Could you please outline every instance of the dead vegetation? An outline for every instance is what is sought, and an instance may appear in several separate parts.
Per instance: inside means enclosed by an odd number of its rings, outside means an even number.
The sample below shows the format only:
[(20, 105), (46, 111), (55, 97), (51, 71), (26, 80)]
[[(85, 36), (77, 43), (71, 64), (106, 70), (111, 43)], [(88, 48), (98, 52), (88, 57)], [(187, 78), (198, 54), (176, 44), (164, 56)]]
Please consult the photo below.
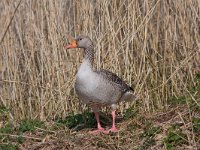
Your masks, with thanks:
[[(96, 126), (94, 125), (89, 128), (83, 127), (85, 128), (78, 129), (74, 127), (70, 129), (65, 123), (60, 123), (59, 121), (49, 122), (45, 122), (45, 124), (39, 121), (34, 121), (30, 120), (22, 121), (19, 126), (11, 129), (12, 131), (8, 132), (8, 129), (4, 128), (0, 132), (0, 138), (3, 137), (2, 141), (7, 141), (7, 147), (11, 148), (11, 143), (21, 149), (31, 149), (29, 150), (47, 149), (51, 150), (56, 149), (74, 149), (78, 150), (85, 149), (117, 149), (121, 150), (126, 149), (197, 149), (199, 142), (200, 131), (199, 125), (200, 121), (199, 119), (198, 126), (198, 132), (193, 126), (194, 124), (191, 123), (189, 117), (189, 111), (186, 106), (181, 105), (170, 109), (165, 113), (143, 114), (138, 114), (130, 117), (130, 118), (119, 121), (118, 117), (118, 125), (120, 129), (119, 133), (114, 133), (107, 135), (103, 134), (93, 135), (87, 132)], [(106, 120), (105, 115), (101, 116), (103, 121), (106, 121), (105, 127), (109, 127), (111, 125)], [(3, 147), (3, 146), (0, 146), (0, 150)], [(81, 125), (77, 123), (76, 126)], [(192, 130), (196, 130), (194, 133)], [(87, 122), (85, 125), (89, 124)]]
[[(129, 119), (119, 124), (122, 131), (117, 134), (108, 136), (104, 135), (96, 136), (86, 135), (86, 131), (74, 132), (66, 127), (57, 130), (50, 134), (41, 135), (44, 131), (35, 133), (33, 137), (37, 137), (40, 140), (34, 142), (27, 138), (26, 145), (21, 144), (21, 148), (25, 148), (36, 149), (40, 148), (47, 149), (59, 149), (59, 145), (64, 149), (78, 148), (73, 146), (81, 144), (79, 148), (90, 149), (100, 147), (103, 149), (146, 149), (150, 148), (155, 149), (169, 149), (165, 143), (169, 143), (173, 146), (172, 140), (179, 141), (184, 148), (197, 148), (199, 141), (199, 131), (198, 124), (200, 101), (199, 83), (200, 59), (200, 30), (199, 26), (200, 22), (200, 2), (197, 0), (168, 0), (164, 1), (160, 0), (139, 1), (141, 0), (107, 1), (83, 0), (78, 1), (64, 0), (17, 0), (1, 0), (0, 6), (0, 105), (4, 113), (7, 108), (6, 115), (1, 115), (0, 127), (5, 127), (5, 120), (13, 122), (15, 128), (22, 119), (38, 119), (48, 123), (59, 118), (64, 119), (72, 114), (80, 114), (88, 109), (80, 103), (75, 94), (73, 88), (75, 73), (82, 59), (83, 52), (78, 50), (70, 51), (66, 51), (64, 47), (66, 40), (66, 33), (74, 36), (85, 34), (89, 36), (93, 39), (96, 51), (95, 59), (95, 68), (106, 68), (124, 78), (135, 90), (139, 97), (138, 102), (131, 104), (120, 104), (117, 114), (127, 117), (124, 114), (128, 108), (137, 109), (139, 116), (151, 116), (155, 122), (151, 124), (159, 125), (159, 128), (152, 129), (160, 132), (153, 135), (145, 135), (142, 139), (148, 141), (143, 141), (136, 135), (140, 135), (149, 127), (146, 123), (148, 119), (143, 122), (138, 118), (126, 117)], [(174, 117), (181, 119), (181, 125), (177, 128), (173, 128), (169, 137), (165, 125), (172, 125)], [(174, 136), (183, 131), (183, 141)], [(185, 108), (178, 113), (176, 108), (180, 108), (183, 104)], [(135, 128), (132, 128), (132, 122), (140, 124)], [(64, 138), (60, 141), (58, 132), (61, 132)], [(150, 144), (150, 147), (139, 147), (145, 143)], [(163, 141), (158, 147), (156, 139)], [(194, 122), (197, 122), (197, 127), (195, 128)], [(194, 117), (198, 119), (193, 122)], [(156, 141), (156, 145), (151, 143)], [(161, 134), (162, 140), (159, 139)]]

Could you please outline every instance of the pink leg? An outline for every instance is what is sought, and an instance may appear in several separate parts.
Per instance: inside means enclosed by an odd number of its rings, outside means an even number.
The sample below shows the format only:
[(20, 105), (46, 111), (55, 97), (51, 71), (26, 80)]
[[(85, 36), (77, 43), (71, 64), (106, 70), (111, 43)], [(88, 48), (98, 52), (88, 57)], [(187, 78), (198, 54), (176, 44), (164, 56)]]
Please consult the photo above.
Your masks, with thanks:
[(106, 131), (103, 132), (106, 134), (107, 134), (111, 131), (112, 132), (117, 132), (118, 130), (115, 125), (115, 120), (116, 116), (115, 111), (116, 110), (112, 111), (112, 117), (113, 121), (112, 124), (112, 128)]
[(92, 131), (90, 131), (90, 133), (95, 134), (99, 133), (100, 132), (105, 130), (106, 129), (102, 128), (100, 123), (99, 116), (98, 112), (95, 112), (95, 116), (97, 121), (97, 129)]
[(115, 125), (115, 120), (116, 116), (115, 111), (116, 110), (112, 111), (112, 116), (113, 120), (112, 129), (111, 127), (110, 131), (115, 132), (117, 132), (118, 131)]

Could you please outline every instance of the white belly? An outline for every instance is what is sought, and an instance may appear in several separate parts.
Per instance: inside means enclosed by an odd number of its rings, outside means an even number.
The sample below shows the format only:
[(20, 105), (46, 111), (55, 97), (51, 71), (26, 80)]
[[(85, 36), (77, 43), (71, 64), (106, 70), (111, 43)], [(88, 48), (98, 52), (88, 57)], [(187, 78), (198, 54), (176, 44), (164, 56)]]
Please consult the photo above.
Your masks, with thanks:
[(119, 89), (114, 88), (111, 84), (105, 82), (103, 78), (98, 74), (97, 73), (92, 71), (91, 67), (86, 63), (88, 62), (83, 62), (83, 63), (80, 67), (76, 76), (76, 78), (75, 89), (79, 98), (85, 103), (97, 103), (107, 105), (114, 103), (116, 103), (119, 99), (121, 95), (117, 92), (115, 91)]
[(88, 64), (86, 60), (85, 62), (83, 62), (79, 69), (77, 74), (76, 77), (76, 85), (77, 83), (80, 87), (81, 85), (82, 90), (84, 90), (90, 92), (97, 87), (98, 83), (96, 73), (92, 71), (91, 67)]

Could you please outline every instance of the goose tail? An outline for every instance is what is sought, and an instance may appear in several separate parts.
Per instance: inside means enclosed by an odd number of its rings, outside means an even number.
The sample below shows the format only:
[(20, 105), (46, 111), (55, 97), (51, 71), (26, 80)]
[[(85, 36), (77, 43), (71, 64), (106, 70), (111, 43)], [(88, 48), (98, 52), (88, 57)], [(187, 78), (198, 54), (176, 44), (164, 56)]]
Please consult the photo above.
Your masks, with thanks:
[(121, 98), (120, 101), (130, 102), (134, 101), (137, 97), (132, 91), (133, 90), (128, 90), (130, 91), (125, 92)]

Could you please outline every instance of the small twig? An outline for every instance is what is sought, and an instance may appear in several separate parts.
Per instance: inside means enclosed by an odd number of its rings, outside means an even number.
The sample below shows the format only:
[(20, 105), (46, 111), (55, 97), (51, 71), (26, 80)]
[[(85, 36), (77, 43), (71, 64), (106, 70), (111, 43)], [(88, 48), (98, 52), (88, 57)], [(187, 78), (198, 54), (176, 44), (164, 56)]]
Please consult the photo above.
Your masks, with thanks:
[(12, 15), (8, 25), (6, 28), (6, 29), (0, 41), (0, 46), (2, 42), (10, 26), (15, 14), (16, 14), (17, 10), (18, 9), (20, 5), (22, 0), (20, 0), (18, 4), (13, 13), (13, 15)]
[(0, 133), (0, 135), (5, 136), (17, 137), (21, 137), (29, 139), (37, 140), (42, 141), (43, 139), (35, 137), (33, 137), (22, 135), (16, 135), (12, 134)]
[(49, 132), (56, 134), (57, 132), (49, 130), (46, 130), (38, 127), (34, 127), (37, 129), (42, 131)]

